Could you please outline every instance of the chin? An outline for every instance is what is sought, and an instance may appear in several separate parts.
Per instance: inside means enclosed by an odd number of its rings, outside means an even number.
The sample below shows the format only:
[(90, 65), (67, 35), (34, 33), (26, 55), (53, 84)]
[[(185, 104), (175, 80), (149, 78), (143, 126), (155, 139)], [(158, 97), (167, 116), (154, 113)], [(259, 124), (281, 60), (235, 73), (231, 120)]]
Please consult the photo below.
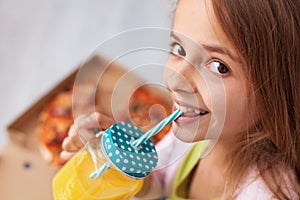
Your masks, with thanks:
[(191, 143), (203, 140), (205, 140), (206, 131), (199, 130), (194, 127), (195, 126), (185, 127), (179, 127), (178, 125), (174, 124), (173, 123), (172, 130), (175, 137), (182, 141), (187, 143)]

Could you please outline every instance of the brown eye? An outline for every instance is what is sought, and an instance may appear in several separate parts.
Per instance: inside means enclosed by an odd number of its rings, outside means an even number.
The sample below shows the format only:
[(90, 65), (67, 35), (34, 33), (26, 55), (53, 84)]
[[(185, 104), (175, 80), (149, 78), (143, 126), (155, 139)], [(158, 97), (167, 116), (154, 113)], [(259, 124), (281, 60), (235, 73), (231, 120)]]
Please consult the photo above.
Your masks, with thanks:
[(171, 53), (177, 56), (186, 56), (186, 53), (184, 49), (180, 44), (176, 43), (173, 45), (172, 44)]
[(209, 63), (209, 67), (211, 70), (213, 72), (219, 75), (227, 75), (230, 71), (228, 67), (224, 64), (218, 61), (211, 61), (213, 62)]

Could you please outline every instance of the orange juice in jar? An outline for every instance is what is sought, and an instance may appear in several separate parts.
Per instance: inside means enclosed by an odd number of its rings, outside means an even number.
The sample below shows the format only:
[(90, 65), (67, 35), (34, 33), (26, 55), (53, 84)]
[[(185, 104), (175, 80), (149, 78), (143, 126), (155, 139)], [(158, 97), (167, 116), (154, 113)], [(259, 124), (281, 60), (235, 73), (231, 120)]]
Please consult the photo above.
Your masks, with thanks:
[(144, 134), (138, 128), (130, 124), (122, 122), (118, 122), (97, 137), (88, 142), (83, 150), (78, 153), (64, 165), (60, 171), (55, 176), (53, 180), (53, 194), (55, 200), (106, 200), (129, 199), (135, 195), (142, 187), (144, 178), (150, 173), (157, 163), (157, 154), (154, 146), (150, 140), (146, 141), (136, 149), (131, 143)]

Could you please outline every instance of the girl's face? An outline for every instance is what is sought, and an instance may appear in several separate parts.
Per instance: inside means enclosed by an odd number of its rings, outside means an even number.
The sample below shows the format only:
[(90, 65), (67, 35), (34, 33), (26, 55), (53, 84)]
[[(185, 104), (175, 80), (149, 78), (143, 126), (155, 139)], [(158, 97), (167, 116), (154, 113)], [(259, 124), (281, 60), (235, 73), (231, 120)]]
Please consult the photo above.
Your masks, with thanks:
[(173, 122), (172, 128), (176, 136), (180, 139), (187, 142), (191, 142), (206, 139), (213, 139), (229, 140), (234, 139), (251, 125), (254, 115), (250, 115), (249, 110), (255, 109), (248, 103), (247, 96), (249, 87), (243, 69), (242, 60), (237, 53), (219, 25), (215, 18), (210, 0), (180, 0), (175, 15), (171, 39), (171, 54), (166, 65), (164, 76), (165, 83), (172, 93), (174, 98), (174, 105), (179, 107), (185, 114)]

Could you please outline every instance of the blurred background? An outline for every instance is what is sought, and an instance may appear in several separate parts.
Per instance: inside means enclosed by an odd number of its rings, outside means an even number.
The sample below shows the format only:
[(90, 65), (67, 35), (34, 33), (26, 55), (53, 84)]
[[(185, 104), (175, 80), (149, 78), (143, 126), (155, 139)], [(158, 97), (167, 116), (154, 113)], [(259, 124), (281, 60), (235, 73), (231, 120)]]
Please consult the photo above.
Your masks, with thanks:
[[(81, 64), (99, 44), (119, 33), (136, 28), (149, 27), (171, 28), (172, 14), (175, 4), (173, 0), (90, 0), (28, 0), (24, 1), (20, 0), (0, 0), (0, 92), (1, 96), (0, 113), (0, 148), (7, 142), (7, 136), (6, 129), (7, 125), (15, 119), (44, 94), (67, 75)], [(128, 68), (133, 67), (128, 60), (123, 64)], [(150, 77), (156, 74), (146, 74)]]

